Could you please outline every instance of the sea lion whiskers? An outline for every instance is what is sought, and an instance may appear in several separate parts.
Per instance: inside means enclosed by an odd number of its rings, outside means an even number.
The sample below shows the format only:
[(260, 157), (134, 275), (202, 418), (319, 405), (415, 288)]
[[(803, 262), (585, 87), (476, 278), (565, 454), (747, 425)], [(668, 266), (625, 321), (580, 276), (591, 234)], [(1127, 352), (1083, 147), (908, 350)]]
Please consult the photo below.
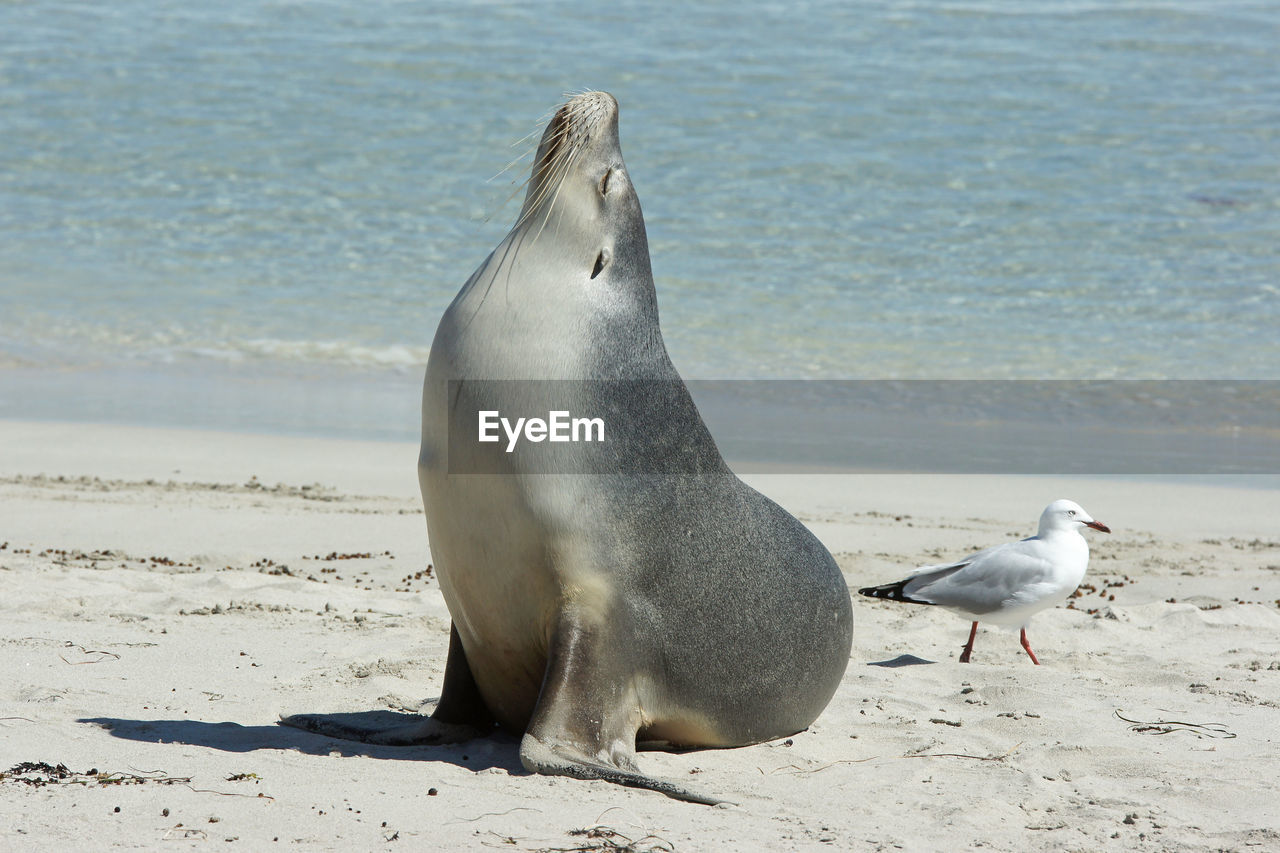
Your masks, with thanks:
[[(584, 92), (574, 96), (557, 111), (556, 118), (560, 119), (560, 124), (553, 132), (544, 160), (550, 160), (550, 171), (541, 187), (535, 204), (540, 205), (546, 198), (547, 191), (554, 186), (554, 192), (546, 206), (548, 219), (557, 202), (565, 178), (590, 140), (599, 115), (604, 109), (597, 98), (584, 98), (589, 92)], [(534, 238), (540, 236), (547, 223), (545, 218)]]
[(544, 208), (544, 219), (535, 237), (540, 235), (554, 207), (555, 199), (558, 195), (576, 155), (576, 151), (568, 156), (551, 161), (544, 157), (544, 163), (540, 163), (530, 180), (539, 180), (538, 185), (533, 196), (526, 201), (525, 207), (516, 223), (517, 228), (523, 226), (538, 208)]
[[(510, 305), (509, 294), (510, 279), (513, 269), (513, 264), (509, 262), (518, 252), (527, 234), (522, 231), (515, 240), (507, 244), (501, 256), (498, 260), (498, 268), (506, 270), (506, 277), (503, 291), (508, 297), (507, 301)], [(496, 276), (489, 279), (477, 303), (469, 316), (462, 323), (462, 328), (465, 332), (478, 315), (488, 299), (496, 280)]]
[[(521, 193), (526, 191), (530, 183), (539, 178), (543, 166), (532, 170), (523, 180), (519, 182), (508, 196), (503, 200), (494, 213), (485, 217), (484, 222), (489, 222), (497, 212), (503, 208)], [(492, 183), (508, 172), (515, 166), (533, 155), (537, 154), (538, 142), (531, 147), (526, 147), (521, 153), (488, 179), (485, 183)], [(510, 147), (522, 146), (541, 131), (544, 125), (549, 121), (555, 110), (545, 113), (540, 123), (526, 135), (511, 143)], [(523, 215), (517, 222), (517, 226), (524, 221)]]
[[(536, 188), (533, 195), (526, 201), (525, 207), (515, 227), (523, 225), (534, 211), (550, 198), (547, 215), (554, 206), (564, 180), (586, 143), (590, 140), (595, 116), (601, 109), (597, 101), (577, 96), (557, 109), (543, 138), (544, 149), (542, 155), (534, 165), (529, 181), (533, 181)], [(545, 219), (539, 230), (539, 235), (546, 224)]]
[[(495, 211), (484, 218), (486, 224), (500, 211), (522, 192), (525, 191), (531, 178), (527, 176), (523, 181), (516, 185), (514, 190), (500, 203)], [(485, 182), (490, 183), (496, 180), (527, 157), (533, 152), (527, 150), (510, 162), (501, 170)]]
[[(589, 138), (588, 132), (574, 125), (584, 112), (583, 106), (566, 103), (553, 110), (550, 120), (552, 124), (544, 134), (545, 151), (534, 165), (528, 178), (504, 201), (503, 206), (534, 181), (535, 189), (532, 196), (526, 200), (524, 207), (513, 228), (519, 234), (508, 246), (505, 253), (508, 258), (515, 258), (526, 239), (538, 240), (545, 228), (565, 179), (582, 149), (582, 142)], [(522, 228), (538, 208), (544, 208), (544, 218), (533, 235)], [(496, 279), (490, 279), (476, 306), (477, 313), (488, 299)], [(499, 265), (507, 270), (507, 278), (503, 290), (508, 293), (512, 265), (505, 262)]]
[[(509, 147), (513, 148), (522, 147), (521, 153), (507, 164), (497, 173), (488, 179), (485, 183), (491, 183), (496, 180), (526, 158), (536, 152), (536, 144), (531, 148), (525, 144), (539, 134), (545, 124), (545, 120), (525, 135), (511, 143)], [(521, 183), (521, 187), (527, 185), (530, 177), (526, 177)]]
[(551, 192), (552, 183), (558, 185), (567, 173), (568, 164), (562, 159), (552, 158), (550, 149), (535, 165), (530, 176), (519, 189), (527, 189), (532, 182), (535, 188), (533, 195), (527, 198), (515, 227), (519, 228), (527, 222), (535, 210), (541, 206)]
[[(485, 182), (488, 183), (495, 181), (518, 164), (536, 154), (537, 146), (536, 142), (533, 147), (527, 148), (519, 155), (504, 166), (501, 170)], [(521, 193), (526, 191), (531, 181), (535, 180), (538, 170), (532, 170), (525, 178), (517, 184), (510, 194), (504, 199), (498, 207), (498, 212), (502, 209)], [(540, 130), (536, 129), (525, 136), (513, 143), (511, 147), (524, 144)], [(489, 214), (484, 221), (488, 222), (492, 219), (494, 214)], [(518, 221), (517, 225), (524, 220), (522, 216)]]
[(573, 141), (570, 137), (570, 130), (566, 127), (549, 137), (547, 146), (541, 158), (536, 164), (529, 180), (537, 182), (537, 192), (533, 201), (534, 205), (540, 204), (546, 196), (549, 187), (554, 183), (559, 183), (567, 172), (567, 162), (574, 152)]
[(517, 224), (522, 226), (538, 208), (543, 208), (544, 216), (543, 220), (534, 236), (535, 240), (540, 236), (555, 207), (555, 203), (573, 164), (576, 160), (580, 149), (575, 148), (567, 155), (559, 158), (550, 164), (534, 197), (529, 201)]
[[(555, 192), (546, 206), (546, 214), (537, 232), (534, 236), (535, 240), (540, 236), (548, 221), (552, 211), (556, 209), (556, 202), (563, 187), (565, 178), (576, 160), (581, 149), (574, 149), (573, 153), (566, 159), (558, 177), (555, 181)], [(563, 218), (565, 212), (561, 211), (557, 221), (557, 236), (559, 223)]]
[[(582, 118), (600, 110), (599, 102), (579, 99), (582, 95), (589, 94), (591, 90), (564, 94), (565, 102), (544, 114), (538, 128), (513, 143), (512, 147), (521, 145), (534, 136), (543, 125), (555, 121), (555, 126), (544, 133), (547, 145), (546, 150), (527, 176), (502, 203), (502, 208), (533, 182), (539, 185), (537, 193), (517, 220), (516, 228), (524, 223), (534, 208), (541, 205), (546, 198), (551, 186), (562, 180), (573, 161), (565, 161), (566, 152), (575, 154), (589, 137), (589, 129), (593, 122), (589, 118), (583, 123)], [(532, 153), (536, 155), (538, 146), (525, 151), (490, 178), (489, 182), (494, 181)], [(570, 143), (567, 147), (562, 144), (566, 141)]]

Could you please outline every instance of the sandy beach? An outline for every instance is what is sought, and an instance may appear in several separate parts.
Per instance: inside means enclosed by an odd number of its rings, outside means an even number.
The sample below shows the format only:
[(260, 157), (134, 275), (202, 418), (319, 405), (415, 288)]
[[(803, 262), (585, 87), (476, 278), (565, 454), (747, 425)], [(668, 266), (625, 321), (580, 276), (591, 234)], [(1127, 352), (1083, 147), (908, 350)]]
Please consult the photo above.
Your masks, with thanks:
[(1043, 666), (1032, 666), (1011, 632), (983, 629), (970, 665), (955, 662), (968, 624), (939, 610), (855, 599), (855, 640), (846, 676), (827, 710), (810, 729), (785, 741), (734, 750), (641, 754), (644, 769), (725, 796), (736, 805), (710, 808), (602, 783), (532, 776), (522, 769), (512, 735), (443, 748), (372, 748), (280, 727), (274, 720), (288, 712), (416, 712), (438, 697), (450, 620), (432, 573), (411, 445), (115, 426), (0, 421), (0, 772), (0, 850), (198, 849), (399, 850), (481, 849), (550, 850), (1236, 850), (1280, 850), (1280, 491), (1146, 481), (1040, 477), (770, 474), (747, 479), (804, 521), (835, 555), (851, 587), (892, 580), (920, 565), (1034, 533), (1037, 514), (1052, 498), (1071, 497), (1113, 528), (1112, 536), (1090, 534), (1093, 556), (1081, 598), (1037, 617), (1028, 633)]
[[(811, 3), (494, 3), (0, 3), (0, 853), (143, 851), (880, 851), (1280, 852), (1280, 112), (1262, 103), (1275, 88), (1280, 4), (1251, 2)], [(716, 461), (697, 438), (685, 391), (732, 469), (807, 525), (831, 552), (852, 594), (853, 648), (833, 699), (806, 731), (739, 749), (640, 753), (640, 771), (725, 803), (700, 806), (643, 790), (526, 772), (517, 731), (443, 747), (376, 747), (279, 725), (282, 715), (347, 715), (373, 729), (432, 713), (441, 694), (452, 622), (433, 563), (416, 472), (421, 406), (448, 380), (447, 446), (428, 450), (454, 472), (517, 457), (456, 451), (470, 410), (526, 420), (522, 442), (551, 451), (560, 414), (623, 439), (524, 467), (561, 476), (514, 514), (486, 488), (431, 492), (436, 553), (451, 571), (551, 555), (557, 582), (499, 583), (465, 599), (466, 642), (491, 708), (525, 708), (540, 682), (591, 694), (549, 714), (617, 749), (610, 709), (673, 741), (723, 735), (729, 715), (760, 737), (799, 726), (831, 684), (844, 654), (843, 588), (806, 536), (724, 491), (561, 487), (602, 460), (649, 472)], [(1093, 557), (1078, 596), (1033, 618), (1027, 655), (1016, 632), (983, 626), (968, 664), (958, 662), (971, 623), (941, 609), (863, 597), (855, 591), (1035, 533), (1043, 508), (1069, 498), (1113, 531), (1086, 530)], [(547, 682), (524, 637), (540, 644), (546, 611), (562, 616), (566, 678)], [(819, 593), (765, 573), (822, 565)], [(741, 695), (785, 695), (771, 725)], [(770, 538), (809, 558), (768, 559)], [(635, 590), (618, 610), (612, 571)], [(560, 521), (587, 512), (591, 536)]]

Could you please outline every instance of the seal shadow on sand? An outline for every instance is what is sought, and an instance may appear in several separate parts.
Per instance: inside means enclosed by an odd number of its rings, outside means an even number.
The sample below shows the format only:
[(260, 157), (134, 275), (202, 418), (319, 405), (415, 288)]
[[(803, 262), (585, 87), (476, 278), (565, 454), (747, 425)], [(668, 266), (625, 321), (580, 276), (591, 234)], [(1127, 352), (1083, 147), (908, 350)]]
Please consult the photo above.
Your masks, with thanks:
[[(178, 743), (236, 753), (246, 753), (264, 749), (289, 750), (311, 755), (328, 756), (337, 753), (343, 757), (361, 756), (383, 760), (412, 760), (450, 763), (472, 771), (498, 767), (513, 775), (529, 775), (519, 760), (519, 739), (499, 730), (468, 742), (433, 746), (385, 746), (338, 739), (279, 725), (244, 725), (233, 722), (210, 722), (186, 719), (156, 720), (110, 718), (81, 718), (76, 722), (99, 726), (117, 738), (133, 741), (160, 744)], [(388, 711), (369, 711), (314, 716), (340, 724), (374, 729), (393, 728), (420, 721), (421, 715)]]
[(909, 654), (903, 654), (891, 659), (880, 661), (872, 661), (867, 663), (868, 666), (875, 666), (887, 668), (896, 668), (919, 665), (929, 665), (937, 662), (925, 659)]

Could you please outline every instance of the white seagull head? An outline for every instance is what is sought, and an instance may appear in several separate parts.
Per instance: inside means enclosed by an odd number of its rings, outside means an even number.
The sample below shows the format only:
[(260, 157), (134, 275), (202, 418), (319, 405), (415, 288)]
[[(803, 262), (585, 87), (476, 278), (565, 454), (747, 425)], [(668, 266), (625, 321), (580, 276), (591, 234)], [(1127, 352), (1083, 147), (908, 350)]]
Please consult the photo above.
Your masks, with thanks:
[(1111, 532), (1109, 527), (1093, 519), (1079, 504), (1067, 499), (1058, 499), (1046, 507), (1039, 520), (1039, 536), (1043, 537), (1050, 533), (1064, 531), (1079, 531), (1083, 525), (1106, 533)]

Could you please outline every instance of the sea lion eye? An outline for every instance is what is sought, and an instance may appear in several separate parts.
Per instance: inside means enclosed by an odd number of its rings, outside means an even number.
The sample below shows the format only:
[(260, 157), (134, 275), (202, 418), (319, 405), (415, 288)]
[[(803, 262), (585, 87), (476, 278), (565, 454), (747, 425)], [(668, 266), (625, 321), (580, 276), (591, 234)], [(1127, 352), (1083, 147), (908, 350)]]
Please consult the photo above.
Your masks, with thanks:
[(598, 187), (599, 193), (603, 196), (607, 193), (608, 183), (612, 172), (612, 168), (606, 170), (599, 183)]
[(605, 248), (598, 253), (590, 278), (595, 279), (611, 261), (611, 253), (609, 249)]

